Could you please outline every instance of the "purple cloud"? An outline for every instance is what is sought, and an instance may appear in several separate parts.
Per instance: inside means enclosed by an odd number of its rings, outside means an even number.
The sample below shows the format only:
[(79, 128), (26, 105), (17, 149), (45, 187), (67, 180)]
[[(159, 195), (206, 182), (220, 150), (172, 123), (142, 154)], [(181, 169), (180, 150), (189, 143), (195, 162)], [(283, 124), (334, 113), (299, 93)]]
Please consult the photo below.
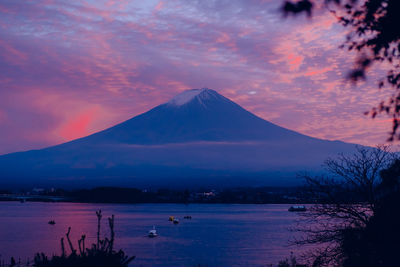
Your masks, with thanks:
[(373, 121), (361, 114), (388, 94), (376, 90), (372, 79), (355, 90), (345, 83), (344, 78), (352, 63), (348, 53), (337, 48), (344, 38), (344, 31), (329, 14), (318, 11), (311, 20), (305, 18), (283, 19), (279, 11), (280, 1), (231, 0), (227, 1), (90, 1), (74, 2), (63, 0), (34, 1), (6, 0), (0, 3), (0, 128), (0, 153), (5, 153), (53, 145), (98, 131), (134, 116), (164, 102), (185, 89), (207, 87), (215, 89), (261, 117), (288, 128), (319, 138), (336, 139), (370, 145), (384, 142), (390, 123), (383, 119)]

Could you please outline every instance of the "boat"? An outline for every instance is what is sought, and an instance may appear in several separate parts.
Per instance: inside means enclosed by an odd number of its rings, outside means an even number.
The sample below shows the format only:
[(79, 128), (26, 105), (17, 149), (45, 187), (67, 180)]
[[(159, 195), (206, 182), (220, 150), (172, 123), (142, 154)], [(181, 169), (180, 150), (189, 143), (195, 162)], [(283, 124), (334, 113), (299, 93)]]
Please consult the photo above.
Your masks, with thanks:
[(148, 237), (153, 238), (153, 237), (157, 237), (158, 236), (157, 232), (155, 228), (155, 226), (153, 226), (153, 229), (148, 232)]
[(171, 221), (173, 221), (175, 219), (174, 216), (170, 216), (168, 220)]
[(184, 216), (184, 219), (192, 219), (192, 216)]
[(303, 205), (293, 205), (295, 206), (291, 206), (288, 210), (288, 211), (293, 212), (302, 212), (307, 210), (305, 206)]
[(53, 225), (55, 225), (56, 224), (54, 220), (50, 220), (48, 223), (48, 224)]
[(173, 223), (175, 224), (179, 224), (179, 219), (175, 218), (174, 217)]

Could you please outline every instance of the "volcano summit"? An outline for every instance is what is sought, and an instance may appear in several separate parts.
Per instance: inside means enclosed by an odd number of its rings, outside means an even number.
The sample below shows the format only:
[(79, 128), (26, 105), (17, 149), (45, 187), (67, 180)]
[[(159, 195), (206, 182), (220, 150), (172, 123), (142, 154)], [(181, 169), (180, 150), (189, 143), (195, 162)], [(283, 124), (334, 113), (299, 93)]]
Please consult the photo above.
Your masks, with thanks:
[(326, 158), (341, 152), (346, 153), (354, 150), (354, 145), (338, 141), (330, 141), (313, 138), (278, 126), (256, 116), (213, 90), (204, 88), (184, 91), (167, 102), (115, 126), (83, 138), (45, 149), (14, 153), (0, 156), (0, 168), (1, 184), (6, 185), (18, 184), (64, 186), (77, 187), (107, 185), (122, 186), (155, 187), (172, 185), (185, 187), (194, 186), (239, 186), (288, 185), (299, 184), (295, 174), (300, 171), (321, 171), (321, 165)]

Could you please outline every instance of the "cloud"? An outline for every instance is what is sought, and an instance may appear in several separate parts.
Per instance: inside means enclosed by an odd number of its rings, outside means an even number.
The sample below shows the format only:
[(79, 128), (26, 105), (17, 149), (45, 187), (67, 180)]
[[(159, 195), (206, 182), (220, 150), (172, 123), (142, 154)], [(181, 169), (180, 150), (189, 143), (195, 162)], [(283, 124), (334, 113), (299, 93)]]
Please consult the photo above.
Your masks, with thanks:
[(83, 136), (87, 136), (90, 132), (89, 133), (89, 128), (94, 121), (99, 119), (98, 112), (98, 108), (92, 108), (81, 112), (68, 120), (62, 125), (58, 131), (61, 137), (67, 140), (71, 140), (79, 138)]
[[(93, 133), (132, 117), (168, 100), (184, 89), (207, 87), (215, 89), (258, 115), (279, 125), (317, 137), (372, 144), (385, 139), (391, 122), (376, 122), (360, 115), (380, 99), (384, 99), (389, 92), (378, 92), (372, 80), (353, 90), (343, 80), (352, 63), (352, 57), (337, 48), (344, 39), (344, 30), (335, 23), (335, 18), (319, 9), (312, 19), (300, 18), (284, 20), (279, 12), (280, 1), (233, 0), (197, 1), (176, 0), (172, 1), (89, 1), (73, 2), (64, 0), (40, 1), (3, 0), (0, 5), (0, 125), (7, 129), (0, 132), (0, 153), (49, 146)], [(375, 77), (378, 72), (373, 72), (370, 77)]]

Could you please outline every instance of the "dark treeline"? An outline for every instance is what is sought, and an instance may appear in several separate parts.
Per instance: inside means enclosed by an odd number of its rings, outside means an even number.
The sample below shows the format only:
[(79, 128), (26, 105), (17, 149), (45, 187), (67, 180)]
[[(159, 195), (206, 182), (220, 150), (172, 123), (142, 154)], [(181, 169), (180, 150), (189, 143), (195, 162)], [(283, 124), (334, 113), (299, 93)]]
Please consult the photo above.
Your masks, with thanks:
[(154, 191), (148, 191), (131, 188), (100, 187), (89, 190), (82, 190), (70, 192), (67, 195), (76, 201), (83, 202), (96, 202), (119, 203), (290, 203), (300, 201), (298, 188), (246, 188), (226, 189), (218, 191), (216, 190), (183, 190), (161, 189)]
[(2, 191), (0, 200), (7, 201), (14, 201), (25, 197), (27, 201), (55, 201), (72, 202), (95, 203), (224, 203), (247, 204), (311, 203), (313, 200), (305, 192), (302, 187), (269, 187), (247, 188), (233, 188), (217, 190), (203, 189), (179, 190), (163, 188), (155, 190), (145, 190), (134, 188), (110, 187), (98, 187), (91, 189), (69, 190), (58, 189), (56, 190), (45, 190), (34, 193), (26, 191), (17, 193), (8, 191)]

